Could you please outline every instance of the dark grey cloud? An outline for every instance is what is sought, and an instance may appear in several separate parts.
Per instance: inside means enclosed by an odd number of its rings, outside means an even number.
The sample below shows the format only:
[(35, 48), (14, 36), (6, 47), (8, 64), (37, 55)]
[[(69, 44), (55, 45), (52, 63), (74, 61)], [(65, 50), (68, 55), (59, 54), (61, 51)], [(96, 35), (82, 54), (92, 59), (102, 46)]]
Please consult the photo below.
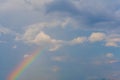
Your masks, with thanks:
[(102, 0), (98, 1), (94, 0), (82, 0), (75, 2), (77, 1), (67, 0), (57, 0), (47, 5), (46, 12), (47, 14), (51, 14), (56, 13), (66, 16), (72, 17), (79, 25), (78, 27), (86, 28), (95, 29), (111, 31), (112, 30), (116, 30), (120, 28), (120, 19), (118, 18), (120, 18), (119, 14), (120, 14), (119, 10), (120, 12), (120, 1), (117, 0), (113, 2), (112, 0), (105, 0), (107, 1)]
[(60, 12), (61, 13), (62, 12), (67, 13), (71, 15), (79, 15), (80, 13), (78, 9), (76, 8), (74, 4), (67, 0), (56, 0), (58, 1), (53, 1), (52, 3), (47, 5), (47, 12), (46, 10), (47, 13), (56, 12)]
[[(22, 0), (20, 4), (19, 3), (15, 3), (19, 5), (18, 6), (11, 6), (10, 8), (4, 4), (3, 9), (1, 6), (0, 11), (0, 23), (5, 26), (16, 26), (13, 28), (21, 28), (22, 26), (26, 26), (32, 24), (43, 21), (51, 20), (51, 18), (54, 19), (58, 20), (63, 18), (66, 17), (70, 17), (78, 24), (76, 27), (84, 29), (92, 29), (112, 31), (118, 31), (120, 27), (119, 28), (120, 22), (120, 1), (118, 0), (112, 1), (114, 0), (52, 0), (54, 1), (48, 0), (44, 0), (39, 2), (39, 0)], [(4, 0), (0, 0), (0, 3), (7, 1), (6, 2), (7, 5), (9, 2), (9, 5), (13, 4), (14, 5), (11, 1), (7, 0), (3, 1)], [(55, 16), (54, 13), (60, 15)], [(38, 5), (37, 2), (37, 1), (38, 1)], [(46, 10), (46, 14), (45, 12)], [(52, 17), (51, 15), (52, 13)]]

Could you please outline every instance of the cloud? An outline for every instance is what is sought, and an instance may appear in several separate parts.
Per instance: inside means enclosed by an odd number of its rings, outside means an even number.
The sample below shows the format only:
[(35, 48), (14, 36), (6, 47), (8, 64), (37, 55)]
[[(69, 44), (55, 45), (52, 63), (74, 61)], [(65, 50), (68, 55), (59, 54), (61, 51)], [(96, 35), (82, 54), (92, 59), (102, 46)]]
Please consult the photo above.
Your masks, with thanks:
[(113, 33), (109, 34), (111, 33), (98, 32), (95, 32), (91, 33), (91, 34), (88, 38), (89, 41), (94, 43), (95, 42), (101, 41), (104, 42), (106, 47), (120, 47), (120, 43), (119, 45), (120, 39), (120, 35), (118, 34), (111, 34)]
[(55, 65), (52, 69), (53, 72), (58, 72), (60, 69), (60, 67), (56, 66)]
[[(36, 29), (34, 33), (34, 28), (32, 32), (31, 29), (29, 33), (29, 30), (26, 34), (26, 31), (22, 38), (23, 41), (27, 43), (34, 44), (41, 46), (47, 46), (47, 47), (51, 46), (49, 50), (49, 51), (53, 51), (57, 50), (61, 47), (65, 45), (74, 45), (83, 43), (88, 39), (85, 37), (79, 37), (75, 38), (72, 40), (67, 41), (63, 40), (58, 40), (53, 38), (47, 34), (45, 32), (41, 31), (38, 33), (36, 33)], [(20, 40), (19, 38), (18, 40)]]
[(49, 51), (53, 51), (57, 50), (61, 47), (67, 45), (75, 45), (87, 42), (93, 42), (91, 43), (98, 42), (100, 41), (105, 43), (105, 46), (110, 47), (108, 46), (117, 47), (119, 46), (120, 38), (119, 34), (111, 34), (113, 33), (109, 34), (104, 32), (93, 32), (89, 35), (91, 36), (79, 36), (70, 40), (66, 40), (68, 41), (61, 39), (56, 39), (49, 34), (47, 34), (45, 30), (48, 29), (50, 29), (48, 30), (60, 27), (63, 29), (67, 29), (65, 28), (66, 26), (67, 25), (72, 22), (71, 18), (67, 17), (67, 18), (60, 19), (58, 20), (54, 19), (50, 21), (49, 20), (47, 21), (40, 22), (27, 26), (27, 27), (24, 33), (17, 36), (16, 35), (16, 40), (22, 41), (28, 44), (34, 44), (40, 46), (47, 46), (49, 49)]
[(111, 46), (116, 47), (118, 47), (118, 44), (115, 42), (108, 42), (104, 45), (109, 47)]
[(67, 18), (62, 18), (58, 19), (54, 18), (49, 20), (41, 21), (31, 24), (27, 26), (24, 27), (27, 27), (26, 32), (26, 36), (27, 34), (27, 33), (31, 33), (31, 31), (36, 32), (36, 33), (41, 30), (48, 28), (52, 29), (50, 28), (61, 27), (63, 28), (70, 24), (71, 26), (73, 22), (71, 18), (69, 17), (65, 17)]
[(15, 45), (11, 48), (16, 49), (17, 47), (17, 45)]
[(65, 56), (53, 56), (52, 59), (53, 61), (60, 62), (65, 61), (67, 57)]
[(56, 45), (49, 49), (49, 51), (55, 51), (59, 49), (62, 45), (58, 45), (60, 44)]
[[(119, 32), (119, 23), (120, 19), (119, 18), (120, 10), (118, 7), (120, 3), (120, 1), (117, 0), (113, 2), (113, 1), (109, 0), (111, 1), (106, 0), (108, 1), (99, 0), (101, 1), (91, 0), (92, 1), (86, 0), (4, 0), (6, 1), (2, 1), (0, 7), (1, 5), (0, 10), (2, 15), (0, 16), (7, 16), (8, 18), (8, 14), (6, 13), (9, 13), (9, 17), (12, 16), (12, 23), (19, 25), (17, 24), (24, 26), (24, 25), (28, 25), (31, 23), (36, 23), (44, 20), (45, 21), (51, 20), (56, 19), (54, 20), (59, 20), (66, 17), (70, 17), (72, 21), (76, 22), (78, 24), (73, 26), (73, 27), (77, 27), (81, 29), (94, 30), (99, 30), (113, 32)], [(70, 20), (66, 20), (61, 26), (63, 25), (64, 27), (68, 25), (65, 24), (69, 22), (69, 21)], [(46, 11), (46, 14), (43, 12)], [(18, 23), (21, 21), (21, 24)], [(8, 20), (7, 22), (4, 23), (8, 23)], [(17, 19), (20, 18), (19, 20)], [(9, 21), (11, 22), (10, 19)], [(98, 7), (95, 7), (96, 6)]]
[(107, 52), (106, 57), (110, 58), (114, 57), (114, 54), (112, 53), (108, 53)]
[(32, 55), (26, 54), (25, 53), (24, 58), (30, 57), (28, 56), (30, 56)]
[(50, 36), (49, 36), (43, 32), (39, 32), (41, 33), (38, 33), (33, 41), (33, 43), (37, 43), (38, 44), (40, 42), (52, 43), (57, 40), (52, 39)]
[(15, 31), (7, 27), (0, 25), (0, 38), (2, 35), (6, 35), (9, 36), (7, 35), (12, 36), (16, 36), (20, 34)]
[(40, 46), (45, 46), (49, 47), (49, 51), (53, 51), (57, 50), (61, 47), (65, 45), (74, 45), (82, 43), (86, 41), (86, 37), (78, 37), (71, 40), (66, 41), (61, 39), (62, 40), (56, 39), (52, 37), (43, 30), (48, 29), (52, 29), (59, 26), (59, 27), (63, 28), (71, 22), (71, 19), (70, 18), (66, 18), (64, 19), (62, 20), (64, 21), (60, 20), (54, 20), (42, 22), (34, 24), (27, 26), (27, 27), (24, 33), (22, 34), (17, 35), (15, 40), (18, 41), (22, 41), (28, 44), (34, 44)]
[(119, 47), (120, 37), (120, 35), (118, 34), (112, 34), (108, 36), (107, 35), (106, 44), (104, 45), (108, 46)]
[[(53, 13), (58, 14), (59, 14), (59, 17), (65, 16), (69, 16), (79, 24), (77, 25), (81, 30), (81, 28), (84, 29), (91, 30), (89, 29), (94, 30), (99, 30), (112, 32), (113, 30), (114, 32), (117, 31), (117, 33), (119, 28), (119, 23), (120, 19), (118, 19), (120, 10), (118, 7), (120, 5), (120, 1), (117, 1), (119, 0), (112, 2), (114, 1), (106, 1), (102, 0), (98, 1), (94, 0), (88, 1), (90, 0), (58, 0), (54, 1), (48, 4), (46, 8), (46, 13), (49, 14)], [(98, 7), (95, 7), (96, 6)]]
[(0, 5), (0, 11), (3, 12), (14, 11), (19, 10), (23, 10), (27, 8), (27, 6), (24, 1), (25, 0), (19, 0), (21, 1), (17, 0), (7, 0), (1, 4)]
[(12, 33), (12, 31), (10, 29), (0, 26), (0, 33), (7, 34)]
[(120, 62), (119, 60), (111, 60), (107, 63), (111, 64)]
[(64, 43), (63, 42), (62, 40), (58, 40), (53, 38), (44, 32), (39, 28), (37, 27), (33, 28), (33, 26), (31, 29), (31, 27), (27, 29), (24, 34), (16, 37), (17, 42), (18, 41), (22, 41), (28, 44), (34, 44), (40, 46), (44, 46), (48, 47), (50, 51), (54, 51), (60, 48), (60, 44)]
[(70, 1), (66, 0), (57, 0), (55, 1), (54, 1), (51, 3), (47, 5), (47, 9), (46, 12), (49, 13), (53, 12), (64, 13), (62, 12), (66, 13), (70, 14), (69, 13), (72, 15), (78, 15), (79, 13), (79, 9), (78, 11), (74, 4)]
[(24, 0), (26, 3), (36, 6), (41, 7), (39, 6), (43, 6), (55, 0)]
[(87, 39), (86, 37), (78, 37), (74, 39), (69, 42), (69, 44), (75, 45), (76, 44), (84, 43)]
[(44, 29), (48, 28), (52, 29), (51, 28), (57, 27), (56, 26), (61, 24), (62, 22), (59, 23), (59, 21), (57, 22), (51, 21), (53, 22), (44, 22), (36, 24), (35, 24), (28, 26), (28, 27), (23, 34), (20, 35), (16, 37), (16, 40), (26, 42), (24, 43), (30, 44), (34, 44), (40, 46), (45, 46), (49, 48), (49, 51), (55, 51), (59, 49), (61, 47), (67, 45), (75, 45), (84, 43), (88, 42), (92, 42), (93, 43), (101, 41), (105, 43), (105, 46), (109, 47), (110, 46), (117, 47), (119, 46), (120, 38), (119, 34), (109, 34), (102, 32), (93, 32), (89, 35), (91, 36), (79, 36), (75, 38), (71, 39), (73, 40), (68, 40), (56, 39), (55, 38), (50, 36), (49, 34), (45, 33)]
[(33, 28), (28, 28), (25, 32), (24, 34), (19, 37), (18, 35), (16, 38), (16, 40), (20, 41), (18, 40), (22, 41), (21, 40), (25, 42), (26, 43), (31, 44), (35, 44), (39, 46), (45, 46), (49, 47), (49, 51), (53, 51), (57, 50), (61, 47), (65, 45), (74, 45), (83, 43), (88, 39), (85, 37), (79, 37), (75, 38), (72, 40), (67, 40), (69, 41), (55, 39), (51, 37), (51, 36), (47, 34), (37, 27), (38, 28), (35, 28), (31, 27)]
[(104, 40), (106, 36), (104, 33), (96, 32), (97, 33), (92, 33), (89, 38), (90, 43), (91, 42), (95, 42)]

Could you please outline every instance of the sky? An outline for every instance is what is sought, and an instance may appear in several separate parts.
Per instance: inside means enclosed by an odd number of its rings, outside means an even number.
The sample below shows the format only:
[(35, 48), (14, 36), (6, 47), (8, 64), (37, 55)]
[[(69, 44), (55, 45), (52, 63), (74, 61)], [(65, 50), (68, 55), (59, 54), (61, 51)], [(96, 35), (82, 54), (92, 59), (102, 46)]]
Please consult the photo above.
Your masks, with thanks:
[(0, 80), (7, 80), (8, 76), (13, 72), (20, 63), (31, 56), (37, 50), (39, 50), (39, 54), (27, 68), (19, 75), (17, 80), (119, 80), (120, 78), (120, 71), (119, 73), (120, 67), (120, 30), (119, 32), (120, 26), (120, 0), (63, 0), (0, 0)]

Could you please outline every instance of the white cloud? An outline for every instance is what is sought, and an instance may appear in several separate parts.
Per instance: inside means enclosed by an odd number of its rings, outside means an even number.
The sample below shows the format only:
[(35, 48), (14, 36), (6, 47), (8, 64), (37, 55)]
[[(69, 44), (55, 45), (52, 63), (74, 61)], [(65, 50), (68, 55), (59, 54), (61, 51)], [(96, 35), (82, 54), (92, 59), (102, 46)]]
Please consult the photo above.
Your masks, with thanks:
[(32, 55), (26, 54), (25, 53), (24, 58), (30, 57), (28, 56), (30, 56)]
[(91, 34), (89, 38), (90, 43), (91, 42), (95, 42), (104, 40), (106, 36), (104, 33), (99, 32), (95, 32)]
[(40, 42), (52, 43), (53, 41), (51, 37), (43, 32), (39, 32), (41, 33), (38, 33), (33, 41), (33, 42), (38, 44)]
[(76, 38), (72, 40), (71, 40), (69, 44), (76, 45), (74, 44), (79, 44), (84, 42), (88, 39), (85, 37), (78, 37)]
[(41, 29), (34, 28), (31, 28), (27, 29), (25, 33), (24, 32), (23, 36), (19, 36), (21, 37), (17, 36), (16, 40), (21, 40), (25, 42), (26, 43), (31, 44), (35, 44), (39, 46), (44, 46), (48, 47), (50, 51), (54, 51), (60, 48), (60, 44), (64, 43), (63, 42), (62, 40), (57, 40), (53, 38), (44, 32), (42, 31), (39, 30)]
[(34, 38), (35, 39), (28, 40), (32, 42), (30, 43), (41, 44), (43, 43), (48, 44), (57, 44), (62, 43), (62, 40), (57, 40), (50, 37), (50, 36), (43, 32), (39, 32)]
[(104, 45), (109, 47), (110, 46), (114, 47), (118, 47), (118, 44), (115, 42), (108, 42)]
[(102, 41), (105, 42), (105, 46), (110, 47), (110, 46), (113, 47), (120, 47), (119, 44), (120, 46), (119, 42), (120, 44), (120, 34), (107, 34), (99, 32), (93, 32), (89, 37), (89, 41), (92, 42)]
[(60, 44), (56, 45), (53, 47), (48, 50), (50, 51), (55, 51), (59, 49), (62, 45), (58, 45)]

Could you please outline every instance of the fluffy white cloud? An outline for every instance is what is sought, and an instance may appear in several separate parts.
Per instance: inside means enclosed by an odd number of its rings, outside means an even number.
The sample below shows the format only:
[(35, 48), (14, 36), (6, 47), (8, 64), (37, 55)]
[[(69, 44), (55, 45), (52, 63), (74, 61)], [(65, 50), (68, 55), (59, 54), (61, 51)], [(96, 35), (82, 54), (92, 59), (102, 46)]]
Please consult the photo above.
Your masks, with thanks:
[(120, 39), (120, 34), (107, 34), (100, 32), (94, 32), (88, 37), (90, 38), (88, 38), (90, 42), (94, 42), (101, 41), (105, 42), (105, 46), (110, 47), (110, 46), (113, 47), (119, 47), (120, 43), (119, 45)]
[(98, 32), (94, 32), (96, 33), (92, 33), (89, 38), (90, 43), (91, 42), (95, 42), (104, 40), (106, 36), (104, 33)]
[(53, 43), (54, 40), (49, 36), (43, 32), (39, 32), (41, 33), (38, 33), (33, 41), (33, 42), (39, 44), (37, 43), (44, 42), (49, 43)]
[[(50, 47), (50, 51), (54, 51), (58, 49), (60, 47), (59, 44), (62, 44), (63, 41), (61, 40), (57, 40), (53, 38), (52, 38), (47, 34), (41, 31), (42, 32), (40, 32), (35, 35), (31, 35), (24, 37), (24, 41), (28, 43), (35, 44), (41, 46), (43, 46)], [(30, 32), (30, 34), (31, 34), (31, 33)]]

